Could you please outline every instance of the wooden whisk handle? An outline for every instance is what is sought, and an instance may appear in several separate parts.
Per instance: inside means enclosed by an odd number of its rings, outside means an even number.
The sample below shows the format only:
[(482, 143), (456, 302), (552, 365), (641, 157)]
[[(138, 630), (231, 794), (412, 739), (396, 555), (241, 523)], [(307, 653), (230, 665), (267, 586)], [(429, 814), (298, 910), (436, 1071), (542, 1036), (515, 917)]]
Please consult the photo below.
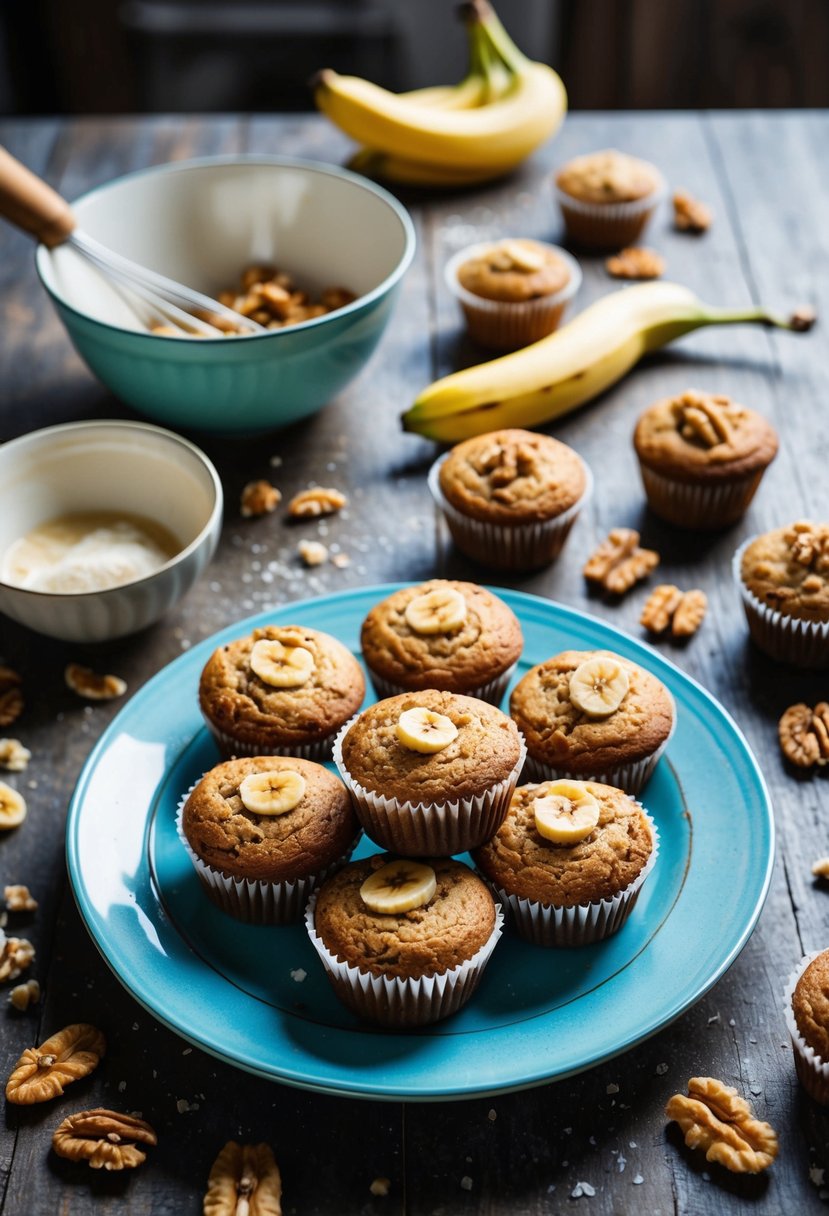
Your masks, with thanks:
[(0, 215), (19, 228), (30, 234), (51, 248), (64, 242), (75, 228), (76, 222), (69, 203), (50, 186), (18, 161), (0, 146)]

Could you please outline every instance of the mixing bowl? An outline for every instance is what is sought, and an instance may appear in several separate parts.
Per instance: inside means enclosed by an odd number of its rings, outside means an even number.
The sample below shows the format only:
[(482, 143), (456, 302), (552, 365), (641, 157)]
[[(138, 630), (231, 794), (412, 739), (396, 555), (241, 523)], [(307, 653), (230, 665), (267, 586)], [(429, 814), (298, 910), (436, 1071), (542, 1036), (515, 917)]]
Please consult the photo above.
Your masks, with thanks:
[(291, 423), (318, 411), (362, 370), (386, 326), (415, 247), (414, 227), (405, 209), (389, 193), (360, 176), (333, 166), (270, 156), (234, 156), (165, 165), (134, 173), (86, 193), (72, 204), (80, 227), (121, 254), (213, 296), (238, 286), (242, 270), (251, 263), (273, 264), (289, 273), (314, 298), (328, 286), (345, 286), (359, 297), (345, 308), (288, 328), (242, 338), (178, 339), (153, 335), (144, 328), (117, 291), (69, 247), (37, 248), (37, 270), (78, 352), (97, 376), (120, 398), (151, 418), (178, 427), (251, 434)]

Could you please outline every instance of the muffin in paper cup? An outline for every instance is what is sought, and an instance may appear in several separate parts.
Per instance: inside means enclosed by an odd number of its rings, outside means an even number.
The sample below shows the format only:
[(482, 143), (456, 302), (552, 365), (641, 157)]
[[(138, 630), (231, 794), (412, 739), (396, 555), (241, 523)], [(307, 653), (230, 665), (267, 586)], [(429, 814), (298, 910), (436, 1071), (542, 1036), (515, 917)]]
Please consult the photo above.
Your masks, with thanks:
[(745, 541), (735, 553), (732, 565), (733, 576), (741, 598), (751, 638), (758, 648), (773, 659), (804, 668), (823, 669), (829, 667), (829, 621), (811, 621), (787, 615), (766, 605), (749, 590), (742, 577), (742, 559), (747, 548), (758, 537), (752, 537)]
[(585, 774), (554, 767), (528, 755), (525, 764), (523, 776), (533, 782), (567, 779), (596, 782), (616, 787), (632, 795), (638, 795), (651, 777), (675, 730), (676, 724), (676, 712), (674, 712), (674, 719), (669, 735), (651, 755), (637, 761), (620, 765), (606, 773)]
[(505, 818), (526, 757), (526, 747), (519, 731), (520, 749), (518, 760), (508, 776), (474, 797), (452, 801), (424, 803), (413, 803), (368, 790), (352, 777), (345, 765), (342, 754), (342, 741), (357, 717), (342, 728), (334, 744), (334, 762), (352, 797), (357, 815), (367, 835), (384, 848), (404, 856), (449, 856), (467, 851), (492, 837)]
[(792, 1043), (795, 1068), (798, 1079), (806, 1092), (816, 1101), (824, 1106), (829, 1104), (829, 1060), (825, 1060), (808, 1044), (798, 1028), (793, 1011), (793, 996), (799, 980), (810, 964), (826, 951), (818, 950), (804, 956), (788, 977), (784, 992), (784, 1016)]
[(745, 514), (759, 486), (765, 471), (765, 467), (726, 481), (687, 482), (672, 478), (647, 467), (640, 462), (640, 473), (649, 507), (660, 518), (676, 526), (691, 529), (715, 530), (727, 527), (736, 522)]
[(481, 345), (496, 350), (509, 351), (519, 349), (544, 338), (558, 328), (567, 305), (577, 292), (582, 282), (582, 273), (578, 262), (566, 251), (556, 246), (533, 242), (556, 256), (566, 267), (568, 274), (567, 282), (556, 292), (523, 300), (492, 299), (474, 293), (463, 286), (457, 272), (466, 261), (485, 255), (495, 242), (483, 242), (459, 250), (445, 266), (445, 282), (462, 309), (470, 336)]
[(559, 555), (580, 512), (589, 501), (593, 490), (592, 472), (586, 462), (582, 461), (585, 474), (585, 488), (580, 498), (570, 507), (558, 515), (546, 520), (508, 524), (477, 520), (462, 513), (445, 498), (440, 486), (440, 468), (450, 454), (445, 453), (433, 464), (428, 475), (428, 485), (434, 501), (444, 515), (453, 540), (461, 552), (480, 564), (500, 570), (522, 572), (538, 569), (554, 561)]
[(667, 193), (667, 184), (663, 176), (651, 166), (657, 180), (654, 189), (643, 197), (629, 201), (600, 203), (581, 200), (563, 191), (553, 181), (553, 193), (561, 211), (568, 240), (578, 246), (603, 250), (618, 249), (635, 243)]
[[(499, 707), (517, 667), (517, 660), (504, 673), (477, 688), (470, 690), (465, 694), (487, 702)], [(372, 684), (380, 699), (410, 692), (410, 689), (387, 680), (370, 670), (369, 674)]]
[(413, 1028), (443, 1020), (458, 1011), (472, 996), (503, 930), (503, 913), (500, 905), (495, 904), (495, 925), (488, 939), (471, 958), (441, 974), (412, 978), (378, 976), (342, 961), (326, 947), (316, 932), (314, 917), (317, 898), (316, 891), (309, 899), (305, 913), (305, 923), (310, 939), (320, 958), (337, 997), (357, 1016), (391, 1028)]

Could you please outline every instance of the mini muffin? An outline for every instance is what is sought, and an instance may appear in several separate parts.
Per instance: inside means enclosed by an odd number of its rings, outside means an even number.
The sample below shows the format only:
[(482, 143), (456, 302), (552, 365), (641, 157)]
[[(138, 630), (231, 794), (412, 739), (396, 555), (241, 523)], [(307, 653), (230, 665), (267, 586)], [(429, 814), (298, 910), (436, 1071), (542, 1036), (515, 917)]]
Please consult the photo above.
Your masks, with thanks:
[(810, 1096), (823, 1105), (829, 1105), (829, 949), (806, 955), (790, 976), (786, 987), (784, 1011), (794, 1051), (794, 1062), (799, 1081)]
[(743, 516), (755, 494), (764, 473), (778, 452), (778, 436), (770, 423), (759, 414), (722, 396), (692, 390), (658, 401), (641, 414), (634, 433), (634, 445), (649, 506), (663, 520), (685, 528), (716, 529), (727, 527)]
[(390, 850), (407, 856), (448, 855), (464, 851), (492, 837), (504, 818), (525, 757), (524, 743), (514, 723), (496, 707), (477, 699), (439, 690), (423, 690), (382, 700), (365, 711), (336, 738), (334, 760), (354, 800), (358, 817), (372, 839)]
[(760, 649), (773, 658), (804, 667), (824, 668), (829, 666), (829, 523), (798, 522), (748, 540), (737, 552), (734, 559), (734, 573), (741, 595), (752, 639)]
[(577, 245), (605, 249), (621, 248), (635, 243), (667, 190), (664, 178), (654, 165), (615, 150), (608, 149), (576, 158), (566, 163), (556, 174), (554, 187), (569, 239)]
[(348, 792), (338, 778), (320, 765), (295, 757), (247, 757), (222, 763), (210, 770), (191, 790), (179, 806), (178, 831), (209, 897), (222, 909), (241, 920), (256, 923), (282, 923), (299, 919), (311, 890), (333, 867), (348, 858), (361, 831)]
[(361, 627), (361, 648), (375, 688), (380, 697), (429, 688), (465, 694), (499, 705), (523, 647), (523, 636), (516, 616), (503, 601), (477, 584), (444, 580), (432, 580), (418, 586), (404, 588), (372, 608)]
[(473, 859), (510, 915), (519, 935), (543, 946), (578, 946), (601, 940), (618, 930), (631, 912), (644, 880), (653, 866), (658, 848), (654, 825), (639, 803), (619, 789), (603, 784), (566, 780), (521, 786), (515, 791), (507, 817), (494, 838), (473, 852)]
[(634, 663), (606, 650), (563, 652), (532, 668), (513, 690), (509, 711), (525, 738), (528, 753), (526, 775), (535, 781), (569, 778), (602, 782), (636, 795), (648, 780), (672, 733), (675, 719), (674, 699), (659, 679)]
[(469, 557), (489, 567), (523, 572), (545, 566), (558, 556), (581, 509), (588, 500), (592, 489), (592, 476), (587, 465), (573, 449), (552, 437), (518, 429), (507, 429), (476, 436), (457, 445), (433, 465), (429, 475), (430, 489), (446, 520), (456, 546)]
[(575, 294), (581, 284), (581, 271), (577, 263), (566, 251), (539, 241), (520, 239), (509, 239), (474, 245), (458, 252), (447, 265), (445, 274), (447, 285), (458, 300), (464, 314), (470, 336), (482, 345), (497, 350), (515, 350), (545, 337), (557, 328), (568, 302)]
[(354, 656), (335, 638), (315, 630), (292, 625), (259, 627), (252, 634), (219, 647), (209, 659), (200, 677), (199, 698), (201, 710), (224, 755), (300, 755), (308, 759), (329, 760), (336, 731), (360, 708), (366, 691), (363, 673)]
[(501, 932), (502, 916), (485, 884), (464, 864), (450, 859), (432, 858), (422, 862), (392, 858), (387, 854), (352, 862), (326, 881), (309, 903), (305, 923), (338, 997), (358, 1015), (391, 1027), (417, 1026), (438, 1021), (457, 1011), (472, 995)]

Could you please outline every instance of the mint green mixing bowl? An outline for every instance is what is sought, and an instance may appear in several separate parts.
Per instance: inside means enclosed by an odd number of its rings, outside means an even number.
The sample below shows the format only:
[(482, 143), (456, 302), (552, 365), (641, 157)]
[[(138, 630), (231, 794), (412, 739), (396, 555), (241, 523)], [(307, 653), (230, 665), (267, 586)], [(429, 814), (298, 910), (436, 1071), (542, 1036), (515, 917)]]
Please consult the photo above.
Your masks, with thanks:
[(337, 167), (274, 156), (233, 156), (169, 164), (134, 173), (84, 194), (72, 204), (80, 227), (113, 250), (215, 297), (221, 290), (237, 287), (242, 269), (252, 263), (271, 263), (286, 271), (313, 296), (328, 286), (345, 286), (359, 297), (347, 307), (288, 329), (248, 337), (180, 340), (148, 334), (115, 289), (71, 248), (37, 249), (37, 270), (76, 348), (91, 370), (121, 399), (149, 417), (172, 426), (248, 435), (293, 423), (321, 409), (363, 369), (388, 322), (416, 244), (409, 214), (392, 195), (360, 176)]

